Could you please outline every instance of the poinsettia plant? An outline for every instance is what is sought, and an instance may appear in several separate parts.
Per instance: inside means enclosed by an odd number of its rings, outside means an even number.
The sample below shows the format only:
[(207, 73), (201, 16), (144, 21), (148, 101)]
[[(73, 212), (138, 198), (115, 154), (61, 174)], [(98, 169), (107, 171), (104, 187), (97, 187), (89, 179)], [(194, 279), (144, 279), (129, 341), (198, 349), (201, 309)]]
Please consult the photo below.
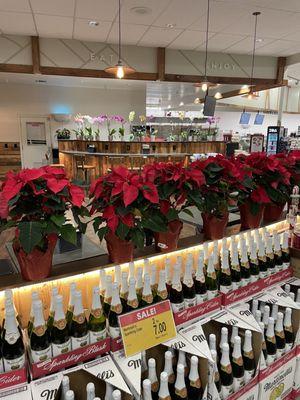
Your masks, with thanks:
[[(143, 247), (145, 237), (144, 228), (148, 228), (149, 222), (147, 217), (152, 206), (158, 203), (159, 199), (157, 189), (153, 182), (145, 176), (131, 171), (124, 166), (119, 166), (112, 169), (112, 171), (94, 181), (91, 186), (90, 190), (91, 206), (91, 214), (93, 217), (93, 226), (95, 232), (101, 241), (110, 231), (122, 240), (133, 242), (137, 247)], [(163, 230), (163, 225), (158, 228)]]
[(55, 235), (60, 236), (67, 241), (76, 244), (76, 229), (68, 219), (65, 211), (70, 210), (76, 222), (81, 230), (85, 231), (85, 224), (81, 221), (81, 217), (88, 215), (88, 211), (83, 205), (84, 197), (84, 193), (82, 189), (70, 183), (63, 169), (47, 166), (36, 169), (24, 169), (17, 173), (9, 172), (0, 187), (0, 219), (4, 222), (2, 228), (16, 227), (16, 240), (21, 248), (28, 254), (36, 247), (43, 251), (47, 251), (47, 238), (51, 235)]

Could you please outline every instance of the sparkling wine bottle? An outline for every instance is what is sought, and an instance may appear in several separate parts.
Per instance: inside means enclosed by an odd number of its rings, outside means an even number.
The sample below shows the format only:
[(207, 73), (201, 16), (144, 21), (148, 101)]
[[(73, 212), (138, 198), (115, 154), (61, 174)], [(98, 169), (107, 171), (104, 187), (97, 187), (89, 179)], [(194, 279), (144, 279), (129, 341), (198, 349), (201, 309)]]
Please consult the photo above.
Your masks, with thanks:
[(133, 261), (131, 262), (129, 262), (129, 276), (128, 278), (134, 277), (135, 279), (135, 265)]
[(220, 288), (220, 292), (226, 294), (231, 291), (232, 291), (233, 287), (232, 284), (231, 273), (229, 265), (228, 252), (227, 250), (224, 250), (221, 255), (221, 270), (219, 280)]
[(155, 296), (157, 291), (158, 284), (157, 279), (157, 268), (155, 264), (152, 264), (151, 266), (151, 270), (150, 283), (153, 296)]
[(287, 231), (286, 230), (283, 234), (282, 249), (282, 253), (283, 269), (286, 269), (290, 267), (290, 262), (289, 243), (289, 232)]
[(190, 373), (189, 371), (187, 390), (189, 400), (199, 400), (203, 395), (203, 391), (199, 374), (198, 366), (199, 360), (198, 362), (198, 357), (194, 356), (191, 356), (190, 363)]
[(152, 396), (151, 387), (151, 383), (150, 379), (147, 379), (143, 380), (143, 400), (153, 400)]
[(259, 322), (259, 325), (261, 329), (262, 335), (262, 350), (265, 360), (267, 359), (267, 351), (265, 337), (264, 330), (264, 326), (263, 322)]
[(207, 300), (207, 290), (205, 281), (204, 268), (204, 253), (200, 251), (198, 258), (196, 274), (194, 280), (196, 295), (196, 304), (200, 304)]
[(231, 266), (230, 264), (231, 269), (232, 287), (234, 291), (240, 287), (241, 287), (241, 276), (240, 263), (238, 254), (238, 250), (236, 242), (233, 238), (231, 244), (230, 256), (231, 260)]
[(104, 298), (103, 307), (103, 311), (105, 316), (108, 317), (110, 309), (112, 298), (112, 287), (113, 283), (112, 276), (110, 275), (106, 275), (105, 280), (105, 286), (106, 288)]
[(86, 400), (94, 400), (95, 396), (95, 387), (94, 383), (90, 382), (89, 382), (86, 387)]
[(51, 291), (51, 300), (50, 304), (49, 315), (47, 323), (49, 329), (51, 330), (53, 325), (54, 319), (54, 313), (56, 296), (60, 293), (58, 293), (58, 289), (57, 287), (53, 287)]
[(286, 342), (285, 341), (285, 337), (283, 325), (283, 320), (284, 316), (282, 312), (278, 312), (277, 314), (277, 318), (275, 326), (275, 337), (276, 341), (277, 351), (276, 357), (279, 358), (285, 353)]
[(252, 332), (249, 330), (245, 330), (245, 335), (243, 347), (243, 358), (245, 373), (245, 382), (246, 384), (251, 380), (254, 375), (255, 371), (255, 365), (254, 354), (252, 344)]
[(278, 306), (277, 304), (273, 304), (272, 307), (272, 311), (271, 315), (275, 322), (276, 323), (278, 315)]
[(106, 290), (106, 273), (105, 269), (101, 269), (99, 272), (99, 282), (100, 294), (102, 304), (104, 302), (104, 298)]
[(282, 250), (281, 252), (280, 238), (279, 234), (275, 231), (273, 233), (273, 239), (274, 253), (275, 271), (278, 272), (282, 270), (283, 269)]
[(111, 400), (112, 396), (112, 394), (114, 390), (113, 386), (110, 383), (106, 382), (105, 381), (106, 387), (105, 392), (105, 396), (104, 400)]
[(234, 338), (237, 336), (239, 336), (239, 330), (237, 326), (233, 326), (232, 329), (230, 340), (230, 348), (231, 352), (233, 352), (234, 346)]
[(109, 333), (112, 338), (116, 338), (120, 336), (120, 329), (119, 325), (118, 316), (122, 314), (123, 310), (119, 294), (119, 290), (118, 285), (114, 283), (112, 286), (112, 297), (108, 319)]
[(184, 351), (180, 350), (178, 352), (178, 363), (176, 364), (180, 364), (184, 366), (184, 376), (186, 377), (188, 374), (188, 368), (186, 358), (186, 353)]
[(114, 390), (112, 394), (112, 400), (121, 400), (121, 391), (119, 390)]
[(71, 344), (73, 350), (78, 348), (83, 347), (89, 344), (89, 340), (88, 325), (85, 315), (82, 303), (82, 298), (81, 291), (76, 291), (75, 296), (74, 309), (71, 323), (70, 324), (70, 328)]
[(220, 355), (222, 352), (223, 345), (224, 343), (228, 344), (228, 328), (226, 327), (222, 327), (221, 330), (221, 337), (219, 345), (219, 347)]
[(123, 309), (124, 308), (127, 302), (128, 295), (129, 291), (128, 280), (128, 273), (127, 271), (123, 271), (121, 275), (121, 280), (120, 297)]
[(258, 253), (259, 271), (259, 277), (262, 279), (267, 277), (268, 273), (267, 263), (265, 251), (265, 247), (263, 242), (262, 239), (259, 239), (258, 244)]
[(167, 351), (166, 350), (165, 355), (164, 372), (166, 372), (168, 376), (169, 393), (170, 393), (172, 399), (173, 393), (174, 395), (174, 390), (175, 376), (173, 368), (173, 355), (171, 351)]
[(285, 284), (284, 286), (284, 290), (286, 294), (289, 294), (291, 290), (291, 288), (290, 284)]
[(250, 271), (250, 281), (252, 282), (256, 282), (259, 278), (260, 269), (259, 268), (259, 262), (257, 254), (257, 248), (256, 244), (252, 238), (251, 237), (250, 244), (250, 253), (249, 257)]
[[(38, 292), (34, 291), (31, 294), (31, 308), (30, 313), (27, 330), (28, 332), (28, 336), (30, 336), (32, 329), (34, 317), (33, 308), (35, 302), (39, 300), (39, 297)], [(10, 302), (11, 304), (11, 301)]]
[(185, 269), (182, 288), (183, 290), (184, 304), (185, 308), (189, 308), (195, 306), (196, 304), (196, 292), (193, 278), (192, 273), (192, 266), (191, 262), (187, 262), (185, 268)]
[(169, 294), (172, 285), (172, 281), (171, 266), (171, 261), (169, 257), (166, 257), (165, 262), (166, 281), (166, 284), (168, 292)]
[(266, 259), (268, 270), (268, 275), (274, 274), (276, 272), (275, 265), (275, 261), (273, 249), (272, 238), (269, 236), (267, 236), (266, 239)]
[(183, 310), (184, 310), (184, 299), (181, 281), (180, 280), (180, 266), (177, 264), (175, 264), (173, 270), (173, 274), (172, 285), (170, 291), (170, 296), (169, 296), (173, 312), (179, 312)]
[(160, 386), (158, 394), (158, 399), (161, 400), (171, 400), (171, 398), (168, 385), (168, 374), (165, 372), (161, 372), (160, 377)]
[(211, 350), (212, 360), (213, 358), (213, 363), (210, 362), (209, 365), (209, 374), (212, 376), (214, 376), (214, 382), (218, 391), (219, 394), (221, 394), (221, 384), (219, 371), (217, 365), (217, 353), (215, 350)]
[(253, 315), (254, 317), (255, 315), (255, 314), (258, 309), (258, 301), (257, 299), (253, 299), (252, 302), (251, 308), (251, 312)]
[(75, 400), (75, 395), (73, 391), (72, 390), (68, 390), (65, 395), (65, 399), (68, 400)]
[(233, 388), (234, 392), (235, 392), (239, 390), (245, 385), (245, 379), (244, 374), (245, 376), (244, 364), (242, 355), (241, 350), (241, 339), (239, 336), (235, 336), (234, 341), (234, 345), (232, 355), (232, 362), (233, 384)]
[(141, 298), (142, 300), (143, 282), (143, 268), (141, 267), (137, 267), (136, 272), (136, 289), (137, 297), (140, 304)]
[(269, 366), (276, 360), (277, 349), (275, 336), (274, 327), (274, 319), (271, 317), (269, 317), (267, 327), (265, 340), (266, 340), (267, 357), (266, 361), (268, 367)]
[(52, 355), (51, 347), (50, 334), (49, 330), (46, 324), (43, 313), (43, 305), (40, 300), (36, 300), (33, 305), (33, 324), (32, 329), (30, 335), (30, 343), (31, 357), (33, 362), (35, 363), (49, 359)]
[(159, 279), (158, 284), (155, 301), (159, 302), (160, 301), (166, 300), (168, 297), (168, 292), (166, 284), (166, 273), (164, 269), (161, 269), (159, 272)]
[(92, 305), (90, 313), (88, 325), (89, 333), (89, 340), (91, 344), (97, 342), (106, 338), (106, 319), (103, 313), (102, 305), (100, 299), (100, 290), (98, 286), (93, 288)]
[(63, 297), (59, 294), (56, 298), (55, 304), (54, 319), (53, 326), (51, 331), (52, 355), (55, 356), (69, 352), (71, 349), (71, 340), (69, 334), (68, 324), (67, 323), (66, 316), (63, 309)]
[(153, 294), (151, 288), (151, 279), (149, 274), (145, 272), (144, 277), (144, 284), (142, 294), (142, 299), (140, 304), (142, 308), (143, 307), (148, 306), (152, 304), (154, 299), (153, 298)]
[(67, 310), (66, 318), (69, 325), (71, 323), (74, 309), (75, 297), (76, 288), (76, 284), (77, 283), (73, 282), (70, 284), (69, 291), (69, 302)]
[(153, 400), (157, 400), (158, 398), (159, 383), (158, 380), (156, 370), (156, 361), (154, 358), (150, 358), (148, 361), (148, 379), (150, 380), (151, 384), (151, 391)]
[(288, 351), (292, 349), (294, 342), (295, 339), (292, 324), (292, 312), (291, 308), (287, 307), (285, 311), (284, 322), (284, 331), (286, 343), (286, 351)]
[(264, 306), (263, 318), (262, 320), (264, 324), (265, 329), (265, 333), (266, 331), (268, 326), (270, 314), (270, 307), (267, 305)]
[(130, 277), (129, 280), (129, 291), (127, 299), (127, 302), (125, 306), (125, 312), (129, 312), (135, 310), (139, 307), (139, 304), (136, 291), (136, 281), (134, 277)]
[(215, 268), (213, 263), (214, 261), (214, 256), (212, 253), (209, 257), (208, 262), (206, 280), (206, 285), (208, 297), (208, 301), (209, 300), (217, 296), (218, 296), (218, 292), (217, 279)]
[(66, 400), (66, 394), (70, 389), (70, 381), (68, 376), (66, 375), (64, 375), (62, 379), (61, 388), (61, 400)]
[(254, 316), (256, 320), (258, 323), (262, 321), (261, 320), (262, 314), (260, 310), (258, 310), (260, 309), (256, 310), (255, 315), (256, 316)]
[(217, 351), (216, 344), (216, 335), (212, 333), (210, 334), (209, 335), (209, 346), (210, 350), (212, 350)]
[[(120, 289), (121, 283), (121, 267), (120, 265), (116, 265), (114, 268), (114, 280), (118, 285)], [(130, 264), (132, 263), (129, 263), (129, 271), (130, 269)]]
[(221, 390), (222, 398), (225, 399), (230, 396), (233, 392), (233, 379), (232, 368), (230, 360), (229, 351), (229, 347), (228, 343), (223, 343), (222, 346), (222, 356), (220, 362), (220, 370)]
[(246, 242), (244, 238), (241, 238), (240, 247), (240, 258), (241, 274), (241, 278), (242, 286), (245, 286), (249, 284), (251, 280), (250, 270), (250, 266), (247, 251)]
[(175, 383), (175, 387), (174, 400), (188, 400), (187, 390), (185, 382), (185, 377), (184, 373), (185, 369), (183, 364), (178, 363), (177, 368), (177, 374)]
[(300, 303), (300, 288), (297, 289), (296, 303), (299, 305)]

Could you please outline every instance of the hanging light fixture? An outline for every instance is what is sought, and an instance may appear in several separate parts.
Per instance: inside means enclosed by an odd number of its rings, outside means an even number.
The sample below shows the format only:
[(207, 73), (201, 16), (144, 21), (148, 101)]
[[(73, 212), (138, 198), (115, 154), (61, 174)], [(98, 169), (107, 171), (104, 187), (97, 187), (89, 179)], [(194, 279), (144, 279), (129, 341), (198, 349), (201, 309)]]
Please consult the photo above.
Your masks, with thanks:
[(124, 65), (121, 59), (121, 0), (119, 0), (118, 13), (118, 61), (116, 65), (111, 67), (106, 68), (105, 71), (106, 72), (115, 76), (120, 79), (124, 78), (125, 75), (130, 74), (135, 72), (135, 69), (132, 68)]
[(253, 80), (254, 74), (255, 56), (257, 39), (257, 28), (258, 16), (262, 14), (259, 12), (255, 12), (252, 14), (255, 18), (254, 38), (253, 44), (252, 61), (251, 69), (250, 82), (249, 89), (248, 93), (242, 96), (250, 100), (258, 98), (259, 96), (253, 89)]

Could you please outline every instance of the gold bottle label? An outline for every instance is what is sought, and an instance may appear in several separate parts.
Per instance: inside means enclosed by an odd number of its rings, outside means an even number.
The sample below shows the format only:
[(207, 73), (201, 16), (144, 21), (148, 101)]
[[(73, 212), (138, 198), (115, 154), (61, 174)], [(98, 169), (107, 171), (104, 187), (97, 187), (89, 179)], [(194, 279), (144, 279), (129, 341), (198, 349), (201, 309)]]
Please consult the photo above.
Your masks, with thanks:
[(226, 365), (228, 366), (221, 365), (221, 370), (228, 374), (231, 374), (232, 372), (232, 368), (230, 364)]
[(121, 314), (122, 312), (122, 305), (120, 304), (116, 304), (118, 305), (111, 306), (111, 311), (115, 312), (117, 314)]
[(99, 309), (91, 309), (91, 315), (95, 318), (100, 318), (102, 315), (102, 309), (98, 308)]
[(190, 386), (193, 387), (200, 389), (201, 387), (201, 382), (199, 378), (195, 381), (190, 381)]
[(245, 350), (244, 353), (244, 357), (248, 358), (249, 359), (254, 359), (254, 355), (253, 350), (246, 352)]
[(33, 331), (38, 337), (39, 335), (39, 337), (44, 335), (46, 331), (46, 326), (44, 325), (39, 325), (41, 326), (34, 327)]
[(284, 329), (286, 331), (293, 333), (293, 329), (291, 325), (289, 326), (285, 326)]
[(215, 271), (213, 272), (207, 272), (207, 277), (211, 278), (215, 280), (216, 280), (216, 272)]
[(185, 281), (184, 282), (185, 286), (189, 287), (189, 288), (193, 286), (194, 283), (192, 279)]
[(258, 257), (259, 260), (265, 263), (266, 261), (266, 256), (262, 256), (264, 257)]
[(62, 319), (58, 320), (54, 320), (53, 326), (60, 330), (66, 329), (65, 328), (67, 324), (67, 323), (66, 319)]
[(185, 387), (181, 389), (176, 389), (175, 387), (175, 394), (180, 398), (181, 398), (185, 399), (187, 396), (187, 390)]
[(282, 256), (282, 254), (281, 250), (277, 250), (279, 251), (275, 251), (274, 254), (280, 257)]
[(151, 294), (149, 294), (145, 296), (142, 296), (142, 298), (146, 303), (151, 304), (153, 301), (153, 295)]
[(273, 260), (274, 258), (274, 254), (272, 253), (267, 253), (266, 255), (268, 258)]
[(246, 263), (241, 262), (241, 266), (245, 268), (245, 269), (249, 269), (250, 267), (249, 262), (244, 262)]
[(73, 315), (73, 320), (79, 324), (83, 324), (85, 320), (85, 314), (83, 313), (77, 315)]
[(127, 292), (122, 292), (124, 293), (120, 293), (120, 298), (127, 300), (128, 296), (129, 293)]
[(276, 331), (275, 329), (275, 334), (276, 336), (281, 338), (284, 339), (285, 337), (284, 332), (282, 331)]
[(159, 388), (159, 383), (157, 380), (156, 382), (154, 382), (151, 384), (151, 388), (152, 392), (158, 392)]
[(110, 305), (111, 303), (112, 297), (105, 297), (104, 299), (104, 303), (106, 303)]
[(231, 268), (231, 269), (236, 271), (239, 272), (240, 272), (240, 265), (239, 264), (233, 265), (232, 263)]
[(158, 296), (164, 300), (167, 299), (168, 295), (168, 291), (166, 290), (161, 290), (163, 291), (159, 291), (157, 292)]
[(274, 344), (276, 343), (275, 336), (269, 337), (268, 336), (266, 337), (267, 341), (268, 341)]
[(234, 358), (233, 356), (233, 361), (236, 365), (241, 366), (243, 365), (243, 361), (242, 357)]
[(132, 299), (134, 300), (127, 300), (127, 305), (133, 308), (137, 308), (138, 306), (138, 300), (136, 299)]
[(222, 269), (222, 273), (225, 275), (230, 276), (231, 274), (230, 269)]

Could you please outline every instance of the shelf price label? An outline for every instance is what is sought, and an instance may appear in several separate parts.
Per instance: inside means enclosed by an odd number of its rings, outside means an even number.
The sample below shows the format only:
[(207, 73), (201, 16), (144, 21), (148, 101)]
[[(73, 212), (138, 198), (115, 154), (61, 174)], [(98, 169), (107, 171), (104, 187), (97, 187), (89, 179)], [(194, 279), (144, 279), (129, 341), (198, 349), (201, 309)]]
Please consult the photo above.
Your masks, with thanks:
[(126, 358), (137, 353), (167, 341), (175, 337), (177, 334), (172, 311), (169, 300), (161, 302), (120, 316), (119, 321)]

